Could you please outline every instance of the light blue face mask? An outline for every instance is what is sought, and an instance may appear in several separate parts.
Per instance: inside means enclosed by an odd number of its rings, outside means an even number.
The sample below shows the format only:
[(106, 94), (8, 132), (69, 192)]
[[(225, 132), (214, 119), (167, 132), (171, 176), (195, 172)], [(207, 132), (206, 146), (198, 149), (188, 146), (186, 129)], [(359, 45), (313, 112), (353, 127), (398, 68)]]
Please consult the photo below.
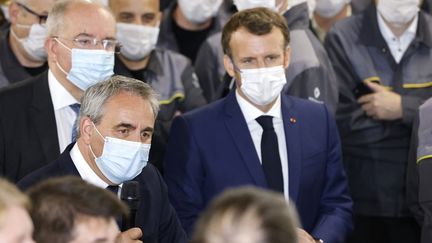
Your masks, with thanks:
[(57, 66), (65, 75), (66, 73), (66, 78), (79, 88), (84, 91), (89, 87), (99, 82), (107, 79), (113, 75), (114, 63), (115, 56), (113, 51), (109, 51), (97, 49), (83, 49), (73, 48), (71, 49), (55, 38), (55, 40), (67, 49), (71, 51), (72, 66), (68, 74), (56, 61)]
[(96, 164), (106, 178), (115, 184), (119, 184), (133, 179), (139, 175), (148, 162), (149, 153), (151, 145), (139, 142), (135, 142), (109, 137), (103, 137), (94, 124), (93, 125), (97, 132), (104, 140), (104, 145), (102, 154), (100, 157), (96, 157), (90, 145), (89, 148), (95, 159)]

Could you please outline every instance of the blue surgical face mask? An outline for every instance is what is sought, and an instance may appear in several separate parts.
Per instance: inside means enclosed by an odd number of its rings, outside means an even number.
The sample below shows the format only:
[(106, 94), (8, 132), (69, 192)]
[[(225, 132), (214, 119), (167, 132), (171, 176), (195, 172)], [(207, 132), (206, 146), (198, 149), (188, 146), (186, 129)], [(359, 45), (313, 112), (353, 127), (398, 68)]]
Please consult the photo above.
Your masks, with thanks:
[(84, 91), (89, 87), (99, 82), (107, 79), (113, 75), (114, 63), (114, 52), (110, 51), (95, 49), (82, 49), (74, 48), (70, 49), (56, 38), (54, 39), (62, 45), (62, 46), (71, 51), (72, 66), (68, 74), (56, 61), (57, 67), (64, 73), (66, 74), (66, 78), (79, 88)]
[(146, 144), (139, 142), (135, 142), (109, 137), (103, 137), (94, 124), (93, 125), (97, 132), (104, 140), (104, 145), (102, 154), (100, 157), (96, 157), (90, 145), (89, 148), (95, 159), (96, 164), (106, 178), (115, 184), (120, 184), (126, 181), (132, 180), (134, 178), (139, 175), (148, 162), (150, 148), (150, 144)]

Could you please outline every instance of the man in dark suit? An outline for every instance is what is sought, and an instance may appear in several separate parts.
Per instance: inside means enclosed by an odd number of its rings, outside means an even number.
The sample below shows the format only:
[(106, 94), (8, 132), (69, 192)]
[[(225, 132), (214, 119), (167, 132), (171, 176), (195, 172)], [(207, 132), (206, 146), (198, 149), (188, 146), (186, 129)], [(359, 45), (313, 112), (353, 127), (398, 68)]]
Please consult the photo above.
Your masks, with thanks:
[(224, 99), (176, 118), (172, 128), (165, 163), (165, 178), (168, 186), (170, 199), (178, 214), (184, 228), (190, 233), (198, 215), (215, 196), (227, 188), (248, 184), (271, 189), (282, 193), (288, 201), (290, 197), (295, 202), (304, 231), (299, 229), (300, 242), (323, 242), (342, 243), (352, 228), (351, 209), (352, 203), (347, 190), (347, 183), (341, 160), (340, 143), (334, 119), (324, 105), (280, 94), (286, 81), (284, 71), (289, 64), (290, 55), (288, 26), (282, 16), (268, 9), (256, 8), (239, 12), (232, 17), (225, 26), (222, 35), (222, 43), (224, 50), (224, 64), (228, 73), (236, 79), (236, 89)]
[[(119, 185), (121, 187), (123, 182), (131, 180), (139, 181), (140, 186), (140, 195), (141, 201), (136, 217), (135, 225), (144, 232), (142, 240), (147, 243), (155, 242), (164, 243), (181, 243), (186, 242), (186, 237), (174, 210), (169, 202), (165, 184), (157, 169), (150, 164), (147, 164), (155, 118), (159, 108), (155, 93), (148, 85), (141, 81), (121, 76), (115, 76), (105, 81), (97, 84), (89, 88), (83, 95), (79, 119), (79, 130), (77, 142), (70, 144), (58, 159), (23, 178), (18, 184), (22, 188), (26, 188), (41, 180), (54, 176), (69, 175), (76, 175), (91, 183), (103, 188), (112, 188)], [(134, 228), (124, 232), (128, 234), (139, 229)]]
[(45, 45), (48, 55), (49, 70), (34, 78), (15, 85), (11, 85), (0, 91), (0, 175), (7, 177), (10, 181), (17, 181), (27, 174), (55, 159), (72, 141), (74, 121), (76, 120), (79, 100), (85, 89), (93, 83), (108, 78), (113, 74), (114, 60), (114, 51), (117, 44), (115, 28), (115, 19), (108, 9), (98, 4), (83, 0), (70, 0), (58, 2), (53, 6), (46, 24), (48, 35)]

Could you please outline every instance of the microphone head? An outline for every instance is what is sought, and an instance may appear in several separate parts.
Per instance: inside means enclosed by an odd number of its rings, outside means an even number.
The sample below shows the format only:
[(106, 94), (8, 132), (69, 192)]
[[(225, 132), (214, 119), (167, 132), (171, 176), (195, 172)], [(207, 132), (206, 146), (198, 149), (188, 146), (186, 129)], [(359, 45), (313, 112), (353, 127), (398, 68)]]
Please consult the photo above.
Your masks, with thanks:
[(124, 182), (122, 187), (120, 196), (121, 200), (125, 202), (129, 207), (132, 210), (137, 210), (139, 205), (140, 197), (139, 183), (136, 181), (126, 181), (128, 182)]

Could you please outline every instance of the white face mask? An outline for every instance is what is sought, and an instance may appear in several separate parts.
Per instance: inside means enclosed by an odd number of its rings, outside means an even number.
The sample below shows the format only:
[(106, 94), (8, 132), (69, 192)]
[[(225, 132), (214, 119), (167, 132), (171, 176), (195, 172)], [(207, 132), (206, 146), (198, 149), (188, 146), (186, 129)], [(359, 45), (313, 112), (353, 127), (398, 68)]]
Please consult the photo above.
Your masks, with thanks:
[(315, 11), (317, 14), (323, 17), (329, 18), (333, 17), (342, 11), (342, 9), (351, 1), (349, 0), (317, 0), (316, 2)]
[(104, 140), (104, 145), (102, 154), (100, 157), (96, 157), (90, 145), (89, 148), (95, 159), (96, 164), (105, 177), (115, 184), (119, 184), (133, 179), (139, 175), (148, 162), (149, 153), (151, 145), (139, 142), (135, 142), (109, 137), (103, 137), (94, 124), (93, 125), (97, 132)]
[(158, 27), (142, 26), (142, 25), (122, 23), (117, 23), (117, 38), (120, 42), (122, 46), (120, 51), (123, 56), (130, 60), (135, 61), (141, 60), (149, 55), (151, 51), (155, 49), (158, 38), (160, 28)]
[(378, 11), (384, 19), (392, 24), (397, 25), (403, 25), (407, 23), (413, 19), (419, 11), (419, 0), (379, 0), (378, 2), (377, 9)]
[(282, 90), (286, 82), (285, 70), (282, 65), (281, 66), (269, 67), (270, 68), (247, 69), (240, 69), (241, 83), (241, 89), (244, 94), (248, 97), (250, 101), (257, 105), (266, 105), (270, 103), (276, 99)]
[(178, 4), (182, 12), (189, 21), (196, 24), (201, 24), (205, 22), (216, 15), (223, 1), (224, 0), (177, 0)]
[(38, 61), (47, 61), (47, 54), (44, 47), (46, 36), (47, 38), (47, 28), (39, 24), (28, 25), (24, 25), (16, 24), (16, 27), (21, 28), (29, 28), (30, 30), (28, 37), (20, 39), (13, 30), (13, 28), (10, 28), (10, 32), (13, 37), (19, 42), (20, 42), (23, 47), (25, 51), (33, 60)]
[(265, 7), (274, 10), (276, 10), (276, 0), (233, 0), (233, 2), (236, 7), (238, 11), (242, 11), (248, 9), (259, 7)]

